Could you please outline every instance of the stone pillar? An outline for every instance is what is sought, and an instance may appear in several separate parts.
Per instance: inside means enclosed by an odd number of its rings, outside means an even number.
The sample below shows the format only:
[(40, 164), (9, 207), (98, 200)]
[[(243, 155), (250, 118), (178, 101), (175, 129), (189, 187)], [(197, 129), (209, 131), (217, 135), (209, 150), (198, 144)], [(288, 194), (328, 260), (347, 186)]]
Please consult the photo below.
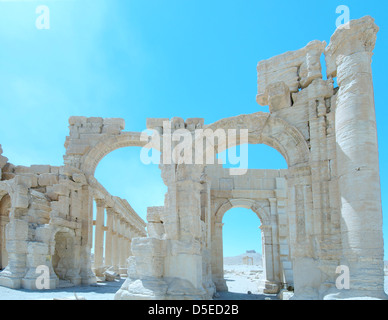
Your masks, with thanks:
[(113, 217), (113, 228), (112, 247), (112, 263), (115, 272), (119, 273), (119, 214), (115, 212), (114, 216)]
[[(153, 299), (157, 298), (170, 299), (203, 299), (209, 296), (203, 287), (201, 242), (202, 238), (201, 213), (201, 200), (200, 193), (202, 189), (201, 177), (204, 172), (204, 165), (189, 163), (194, 153), (193, 139), (195, 135), (194, 129), (203, 127), (203, 119), (187, 119), (186, 123), (180, 118), (174, 118), (170, 121), (163, 119), (147, 119), (147, 128), (163, 133), (162, 142), (163, 144), (160, 167), (163, 181), (168, 188), (165, 198), (165, 208), (161, 214), (160, 219), (163, 223), (165, 233), (162, 239), (154, 238), (133, 238), (132, 249), (134, 256), (129, 259), (130, 263), (129, 269), (136, 271), (128, 276), (128, 280), (115, 296), (115, 299), (146, 297)], [(183, 144), (177, 142), (183, 137)], [(137, 276), (139, 281), (133, 281)], [(159, 130), (163, 125), (163, 131)], [(190, 131), (181, 130), (186, 128)], [(131, 288), (132, 283), (135, 287)]]
[(57, 276), (53, 273), (50, 272), (51, 263), (48, 259), (49, 248), (48, 244), (40, 242), (31, 242), (33, 241), (27, 243), (27, 257), (26, 261), (27, 271), (26, 275), (22, 278), (22, 288), (32, 290), (43, 289), (38, 287), (37, 286), (37, 279), (42, 273), (37, 273), (38, 267), (44, 266), (47, 267), (47, 271), (49, 272), (49, 279), (47, 285), (44, 289), (55, 289), (57, 284)]
[(269, 225), (261, 225), (260, 227), (262, 239), (263, 264), (263, 271), (265, 279), (264, 287), (264, 293), (270, 294), (274, 294), (279, 292), (280, 287), (278, 281), (275, 281), (274, 268), (273, 246), (272, 239), (272, 227)]
[(101, 270), (104, 265), (103, 258), (104, 249), (103, 245), (104, 233), (103, 226), (104, 228), (104, 220), (105, 204), (104, 200), (96, 199), (97, 210), (96, 215), (95, 232), (94, 255), (94, 266), (95, 272), (97, 276), (102, 276)]
[(132, 234), (131, 227), (128, 223), (127, 230), (128, 243), (127, 246), (127, 256), (129, 257), (133, 255), (132, 252), (131, 246), (132, 244)]
[(112, 208), (108, 208), (106, 209), (107, 219), (107, 227), (105, 241), (105, 266), (111, 266), (113, 265), (112, 254), (113, 248), (112, 244), (113, 238), (113, 220), (114, 212)]
[[(319, 290), (322, 283), (322, 273), (320, 267), (320, 262), (315, 256), (317, 251), (316, 246), (312, 241), (311, 225), (311, 204), (308, 196), (311, 189), (311, 171), (309, 167), (289, 167), (287, 174), (288, 188), (288, 193), (287, 210), (289, 234), (288, 236), (289, 246), (280, 245), (280, 254), (284, 256), (289, 256), (293, 267), (294, 293), (293, 299), (297, 300), (314, 299), (320, 299)], [(283, 259), (283, 269), (285, 269), (285, 264)]]
[(27, 245), (29, 238), (29, 225), (28, 220), (26, 217), (29, 205), (29, 189), (32, 184), (32, 178), (21, 176), (16, 176), (12, 182), (12, 188), (14, 191), (10, 196), (11, 204), (10, 215), (9, 213), (10, 221), (5, 227), (6, 235), (6, 249), (8, 253), (8, 264), (5, 269), (0, 272), (0, 285), (15, 289), (19, 289), (21, 286), (21, 281), (26, 273), (27, 261), (26, 262), (27, 250)]
[[(273, 280), (279, 283), (282, 282), (283, 279), (281, 275), (280, 259), (279, 244), (280, 246), (279, 239), (279, 233), (277, 207), (277, 199), (275, 198), (269, 198), (268, 200), (270, 204), (271, 223), (272, 243), (273, 266), (274, 278)], [(280, 190), (277, 190), (277, 193), (280, 193)]]
[(126, 252), (126, 245), (125, 228), (125, 224), (126, 226), (125, 220), (120, 220), (120, 236), (119, 240), (120, 244), (119, 249), (119, 273), (122, 274), (126, 274), (126, 261), (127, 257)]
[(82, 187), (80, 198), (81, 196), (81, 201), (80, 205), (81, 209), (81, 217), (82, 223), (81, 232), (80, 236), (81, 236), (80, 256), (80, 269), (81, 283), (85, 285), (93, 284), (97, 282), (96, 276), (92, 270), (91, 261), (92, 235), (93, 237), (93, 200), (92, 193), (89, 186), (86, 185)]
[(337, 297), (367, 297), (386, 298), (384, 290), (382, 214), (379, 168), (377, 135), (371, 65), (372, 52), (374, 48), (378, 28), (371, 17), (365, 17), (350, 22), (349, 29), (341, 28), (336, 30), (326, 51), (326, 59), (328, 67), (328, 77), (337, 77), (339, 88), (336, 105), (335, 117), (338, 181), (341, 200), (341, 228), (343, 255), (341, 264), (349, 267), (350, 275), (350, 290), (341, 290)]
[[(198, 295), (205, 294), (202, 284), (202, 260), (200, 244), (201, 232), (200, 218), (201, 214), (200, 191), (202, 187), (199, 181), (194, 181), (190, 179), (190, 174), (186, 179), (181, 181), (177, 181), (173, 190), (176, 205), (175, 212), (178, 223), (177, 227), (179, 239), (172, 242), (171, 251), (172, 255), (166, 255), (165, 267), (165, 277), (174, 277), (181, 280), (176, 281), (187, 281), (192, 285), (191, 292), (186, 294)], [(191, 171), (193, 176), (197, 176), (196, 172), (198, 168), (196, 165), (180, 169), (186, 173)]]
[(26, 259), (27, 254), (28, 228), (28, 222), (24, 220), (18, 219), (11, 219), (11, 221), (7, 224), (6, 229), (6, 247), (8, 254), (8, 265), (4, 270), (0, 272), (0, 285), (11, 288), (17, 289), (21, 288), (22, 283), (21, 282), (23, 277), (25, 276), (27, 264)]
[(228, 291), (228, 286), (227, 288), (226, 282), (224, 278), (223, 252), (223, 235), (222, 235), (224, 223), (217, 223), (216, 221), (214, 231), (214, 241), (212, 244), (212, 252), (214, 256), (212, 260), (213, 262), (212, 269), (213, 277), (213, 281), (216, 287), (217, 291), (221, 292)]

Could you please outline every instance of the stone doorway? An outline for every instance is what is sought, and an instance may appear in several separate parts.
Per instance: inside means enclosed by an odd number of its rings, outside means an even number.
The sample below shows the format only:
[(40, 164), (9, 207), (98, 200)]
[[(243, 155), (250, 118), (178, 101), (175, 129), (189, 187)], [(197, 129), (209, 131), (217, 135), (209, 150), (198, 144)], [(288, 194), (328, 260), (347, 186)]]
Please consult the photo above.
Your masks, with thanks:
[(262, 241), (263, 235), (260, 228), (261, 224), (260, 218), (251, 210), (244, 208), (232, 208), (224, 215), (223, 220), (222, 236), (223, 240), (223, 274), (225, 283), (227, 287), (227, 291), (242, 294), (262, 294), (264, 289), (266, 279), (264, 258), (265, 258), (263, 247), (264, 241)]

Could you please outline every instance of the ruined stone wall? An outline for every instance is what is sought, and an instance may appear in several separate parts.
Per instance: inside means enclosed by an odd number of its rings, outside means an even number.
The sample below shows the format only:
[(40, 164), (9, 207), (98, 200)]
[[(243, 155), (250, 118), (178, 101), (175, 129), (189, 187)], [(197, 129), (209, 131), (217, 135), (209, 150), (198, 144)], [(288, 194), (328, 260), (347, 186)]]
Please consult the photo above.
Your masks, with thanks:
[(91, 252), (93, 236), (93, 199), (104, 199), (110, 208), (119, 215), (118, 221), (123, 221), (123, 229), (124, 224), (133, 229), (132, 234), (124, 234), (124, 230), (117, 230), (117, 234), (121, 247), (120, 262), (126, 273), (126, 266), (125, 261), (130, 252), (130, 243), (132, 236), (145, 236), (145, 224), (128, 203), (120, 198), (113, 197), (95, 181), (89, 184), (83, 172), (74, 167), (68, 166), (32, 165), (28, 167), (24, 166), (16, 166), (8, 162), (5, 157), (1, 157), (3, 161), (1, 168), (2, 174), (0, 183), (1, 225), (1, 262), (4, 269), (0, 273), (0, 285), (16, 288), (36, 289), (37, 279), (40, 275), (37, 268), (42, 265), (48, 267), (50, 278), (49, 288), (53, 289), (59, 285), (59, 280), (65, 280), (70, 282), (74, 285), (95, 283), (96, 277), (92, 270)]

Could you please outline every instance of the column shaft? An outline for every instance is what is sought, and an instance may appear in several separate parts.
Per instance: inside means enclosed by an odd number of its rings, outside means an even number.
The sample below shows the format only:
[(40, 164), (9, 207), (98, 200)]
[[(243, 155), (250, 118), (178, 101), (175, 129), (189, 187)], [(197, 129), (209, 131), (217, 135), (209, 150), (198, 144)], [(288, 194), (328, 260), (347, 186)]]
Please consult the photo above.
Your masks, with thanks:
[(112, 258), (112, 243), (113, 223), (113, 213), (111, 209), (107, 207), (106, 213), (107, 211), (107, 228), (105, 240), (105, 265), (107, 266), (111, 266), (113, 265)]
[(104, 245), (103, 247), (104, 232), (103, 228), (104, 224), (104, 217), (105, 205), (104, 201), (96, 200), (97, 208), (96, 216), (95, 233), (94, 257), (94, 265), (95, 269), (97, 269), (103, 267), (103, 255)]

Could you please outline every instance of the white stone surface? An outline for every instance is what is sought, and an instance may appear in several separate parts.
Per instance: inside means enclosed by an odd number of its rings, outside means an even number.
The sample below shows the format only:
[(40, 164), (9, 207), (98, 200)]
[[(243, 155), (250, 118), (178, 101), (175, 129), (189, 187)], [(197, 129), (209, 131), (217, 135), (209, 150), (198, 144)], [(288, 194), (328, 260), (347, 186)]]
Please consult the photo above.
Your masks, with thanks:
[[(315, 40), (298, 50), (288, 52), (258, 63), (258, 104), (269, 106), (270, 113), (259, 112), (222, 119), (208, 125), (203, 118), (148, 119), (146, 125), (156, 140), (149, 145), (140, 132), (125, 131), (124, 119), (74, 116), (69, 118), (69, 134), (66, 138), (64, 166), (34, 165), (27, 167), (9, 163), (0, 145), (0, 210), (1, 258), (0, 287), (36, 289), (38, 276), (37, 267), (44, 265), (49, 268), (49, 282), (52, 289), (65, 281), (77, 286), (95, 284), (98, 278), (108, 277), (111, 281), (118, 274), (128, 274), (128, 278), (115, 295), (115, 299), (210, 299), (228, 289), (228, 280), (224, 271), (222, 239), (222, 218), (230, 208), (239, 207), (251, 209), (261, 220), (263, 263), (261, 283), (265, 294), (277, 294), (283, 287), (294, 287), (294, 299), (385, 299), (381, 197), (371, 61), (378, 30), (372, 17), (350, 21), (349, 28), (338, 27), (327, 46), (325, 41)], [(102, 158), (116, 149), (133, 146), (158, 148), (162, 151), (160, 168), (162, 178), (167, 188), (164, 206), (148, 208), (147, 223), (140, 218), (126, 200), (110, 195), (94, 177), (95, 169)], [(225, 169), (219, 164), (191, 162), (209, 154), (209, 160), (215, 159), (215, 155), (233, 146), (244, 143), (265, 144), (279, 151), (288, 163), (287, 170), (249, 170), (245, 172)], [(340, 290), (336, 284), (338, 266), (350, 267), (350, 290)], [(211, 139), (208, 135), (204, 145), (204, 130), (208, 133), (236, 132), (236, 139)], [(324, 52), (328, 80), (323, 80), (321, 58)], [(182, 146), (176, 136), (195, 143)], [(334, 88), (333, 77), (337, 77), (338, 88)], [(93, 206), (95, 201), (97, 209), (94, 221)], [(167, 162), (168, 159), (180, 160), (175, 163)]]

